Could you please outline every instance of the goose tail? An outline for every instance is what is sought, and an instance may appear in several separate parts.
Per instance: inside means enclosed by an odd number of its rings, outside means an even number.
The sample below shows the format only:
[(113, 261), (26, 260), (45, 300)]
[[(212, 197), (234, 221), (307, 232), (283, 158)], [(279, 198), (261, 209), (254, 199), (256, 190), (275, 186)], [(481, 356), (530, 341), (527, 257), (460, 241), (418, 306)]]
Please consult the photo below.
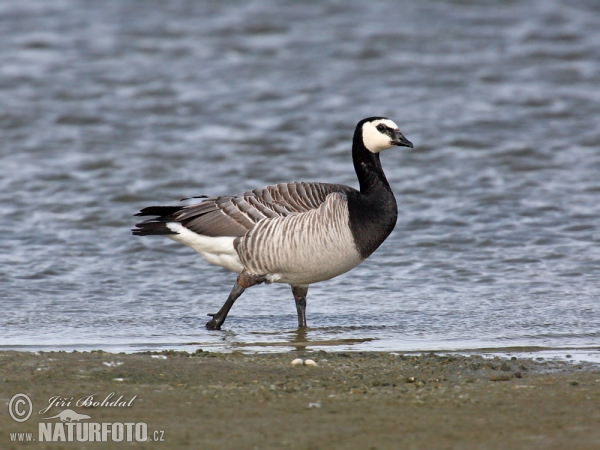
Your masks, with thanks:
[(135, 228), (131, 230), (133, 235), (141, 236), (156, 235), (172, 235), (178, 233), (173, 231), (167, 226), (167, 223), (175, 222), (174, 214), (183, 209), (183, 206), (151, 206), (142, 209), (139, 213), (135, 214), (135, 216), (157, 216), (139, 223), (135, 224)]

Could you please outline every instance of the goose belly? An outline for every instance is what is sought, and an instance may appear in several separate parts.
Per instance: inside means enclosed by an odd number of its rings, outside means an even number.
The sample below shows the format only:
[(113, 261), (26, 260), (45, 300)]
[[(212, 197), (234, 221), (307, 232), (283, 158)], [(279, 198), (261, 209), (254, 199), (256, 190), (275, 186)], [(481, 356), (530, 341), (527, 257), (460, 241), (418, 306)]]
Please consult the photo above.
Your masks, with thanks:
[(320, 208), (304, 213), (261, 221), (238, 242), (236, 249), (244, 266), (253, 273), (266, 274), (269, 281), (293, 284), (309, 284), (330, 279), (346, 272), (357, 266), (362, 260), (358, 252), (349, 226), (347, 203), (343, 195), (331, 195)]
[(168, 235), (166, 236), (175, 241), (188, 246), (200, 253), (204, 260), (212, 264), (220, 266), (239, 274), (244, 268), (234, 247), (234, 243), (235, 237), (211, 237), (195, 233), (176, 222), (172, 222), (167, 224), (168, 229), (178, 234)]

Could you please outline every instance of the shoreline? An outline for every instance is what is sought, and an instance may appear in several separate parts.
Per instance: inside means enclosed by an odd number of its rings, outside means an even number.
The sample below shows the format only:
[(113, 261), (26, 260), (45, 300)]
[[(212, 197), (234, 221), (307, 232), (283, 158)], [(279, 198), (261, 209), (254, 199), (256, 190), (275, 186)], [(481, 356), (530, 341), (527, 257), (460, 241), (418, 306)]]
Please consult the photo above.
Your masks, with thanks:
[(383, 354), (416, 356), (432, 353), (441, 356), (459, 355), (464, 356), (480, 356), (487, 359), (516, 357), (520, 359), (533, 359), (549, 361), (562, 361), (568, 363), (590, 364), (600, 366), (600, 347), (595, 346), (581, 347), (557, 347), (523, 346), (492, 347), (445, 349), (405, 350), (385, 349), (381, 350), (361, 349), (352, 347), (342, 348), (337, 342), (332, 344), (313, 341), (305, 344), (292, 344), (283, 342), (250, 344), (218, 347), (194, 342), (170, 347), (136, 347), (124, 349), (122, 346), (106, 347), (95, 345), (54, 347), (26, 346), (0, 346), (0, 354), (10, 352), (38, 354), (51, 353), (102, 353), (118, 355), (123, 354), (128, 355), (173, 352), (185, 354), (190, 354), (199, 349), (208, 353), (218, 353), (227, 354), (236, 353), (248, 355), (266, 354), (299, 353), (310, 354), (324, 351), (331, 353), (379, 353)]
[[(83, 352), (34, 352), (0, 351), (0, 397), (4, 406), (0, 415), (0, 445), (7, 448), (56, 448), (56, 443), (19, 443), (10, 441), (10, 432), (37, 432), (39, 423), (68, 409), (91, 417), (80, 422), (138, 422), (147, 424), (149, 430), (163, 432), (164, 441), (171, 448), (281, 448), (288, 449), (497, 448), (600, 448), (600, 367), (594, 363), (519, 358), (486, 358), (476, 355), (422, 353), (302, 351), (254, 354), (241, 352), (219, 353), (199, 350), (193, 353), (172, 351), (111, 354), (103, 351)], [(11, 419), (6, 406), (17, 392), (31, 397), (34, 415), (27, 421), (20, 424)], [(77, 405), (77, 400), (92, 395), (100, 402), (108, 396), (130, 406), (117, 407)], [(148, 448), (156, 443), (128, 443), (108, 441), (101, 444), (103, 448), (121, 448), (125, 444)], [(290, 364), (295, 358), (315, 360), (315, 366)], [(77, 449), (100, 444), (63, 443)], [(55, 396), (63, 400), (53, 405), (48, 404)]]

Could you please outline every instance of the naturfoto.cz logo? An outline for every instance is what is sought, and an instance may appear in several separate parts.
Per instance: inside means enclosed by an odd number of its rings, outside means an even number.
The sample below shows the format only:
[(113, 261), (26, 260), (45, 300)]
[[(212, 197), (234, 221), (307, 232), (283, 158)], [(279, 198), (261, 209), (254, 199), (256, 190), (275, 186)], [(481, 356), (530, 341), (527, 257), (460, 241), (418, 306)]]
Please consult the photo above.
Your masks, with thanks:
[[(87, 420), (92, 419), (90, 415), (81, 413), (71, 409), (65, 409), (51, 416), (39, 418), (37, 439), (34, 438), (33, 433), (9, 433), (11, 442), (20, 442), (36, 441), (45, 442), (137, 442), (164, 441), (164, 430), (155, 430), (149, 435), (147, 423), (141, 422), (92, 422)], [(115, 393), (111, 393), (102, 400), (97, 399), (93, 395), (80, 398), (75, 403), (73, 398), (68, 398), (56, 396), (48, 399), (48, 406), (38, 412), (45, 415), (53, 407), (64, 407), (72, 405), (82, 407), (130, 407), (137, 396), (135, 396), (128, 401), (121, 396), (117, 398)], [(21, 393), (13, 395), (8, 404), (9, 414), (14, 421), (21, 423), (26, 421), (31, 417), (33, 410), (33, 403), (28, 395)]]

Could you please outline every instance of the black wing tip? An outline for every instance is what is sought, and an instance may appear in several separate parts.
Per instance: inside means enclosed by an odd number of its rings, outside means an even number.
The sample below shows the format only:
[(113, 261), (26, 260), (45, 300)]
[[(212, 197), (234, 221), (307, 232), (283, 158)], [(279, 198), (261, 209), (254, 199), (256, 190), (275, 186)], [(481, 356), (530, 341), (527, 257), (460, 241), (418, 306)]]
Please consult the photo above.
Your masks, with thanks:
[(156, 216), (165, 217), (170, 216), (174, 214), (184, 208), (184, 206), (150, 206), (142, 209), (137, 213), (133, 216)]
[(180, 199), (180, 201), (184, 201), (194, 199), (206, 199), (210, 197), (206, 195), (199, 195), (201, 196), (196, 196), (188, 197)]
[(167, 227), (166, 223), (160, 219), (152, 219), (134, 225), (136, 228), (131, 229), (133, 235), (139, 236), (160, 235), (175, 235), (180, 233), (173, 231)]
[(179, 234), (179, 233), (168, 230), (161, 231), (157, 230), (153, 230), (151, 231), (143, 229), (139, 228), (141, 229), (131, 229), (132, 233), (132, 235), (139, 236), (143, 236), (162, 235), (164, 236), (169, 235), (174, 235)]

